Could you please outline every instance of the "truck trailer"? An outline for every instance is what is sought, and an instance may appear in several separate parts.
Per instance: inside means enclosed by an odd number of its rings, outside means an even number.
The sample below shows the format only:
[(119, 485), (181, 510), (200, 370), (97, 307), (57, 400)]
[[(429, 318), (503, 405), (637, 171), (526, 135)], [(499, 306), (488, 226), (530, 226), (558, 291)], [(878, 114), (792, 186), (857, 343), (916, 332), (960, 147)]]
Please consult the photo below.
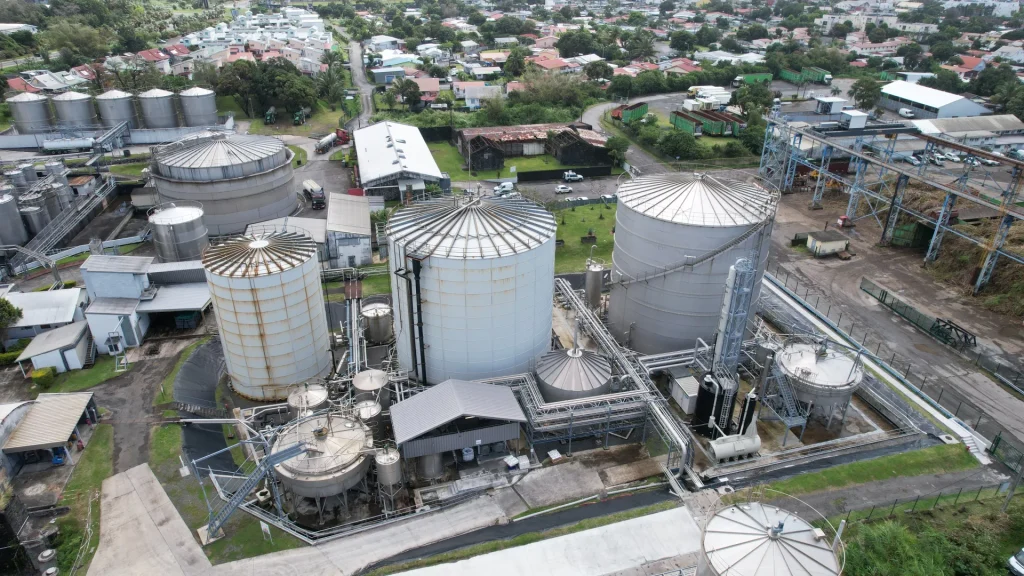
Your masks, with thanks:
[(805, 82), (812, 82), (827, 85), (831, 85), (833, 77), (829, 71), (816, 67), (806, 67), (800, 72)]
[(753, 73), (749, 74), (737, 75), (732, 82), (732, 86), (737, 87), (747, 84), (753, 84), (757, 83), (768, 84), (773, 80), (773, 75), (770, 73)]

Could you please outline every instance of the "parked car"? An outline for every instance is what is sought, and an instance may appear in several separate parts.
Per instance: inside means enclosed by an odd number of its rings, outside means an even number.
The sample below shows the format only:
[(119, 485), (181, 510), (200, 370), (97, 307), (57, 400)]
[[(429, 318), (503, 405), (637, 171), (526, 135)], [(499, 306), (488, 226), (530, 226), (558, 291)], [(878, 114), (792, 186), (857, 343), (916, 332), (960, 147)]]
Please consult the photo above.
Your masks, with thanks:
[(943, 165), (944, 167), (944, 162), (934, 155), (928, 157), (928, 161), (934, 165), (942, 167)]
[(945, 156), (947, 160), (955, 163), (959, 163), (962, 161), (960, 157), (953, 152), (946, 152)]
[(589, 201), (589, 198), (585, 196), (580, 196), (575, 198), (576, 201)]
[(602, 200), (606, 202), (611, 202), (616, 200), (616, 195), (606, 195), (608, 194), (600, 196), (601, 200)]
[(581, 182), (585, 179), (583, 176), (572, 171), (567, 171), (563, 173), (563, 180), (566, 182)]
[(943, 161), (947, 159), (945, 155), (940, 152), (936, 152), (932, 154), (934, 158), (940, 161)]
[(979, 158), (980, 162), (986, 166), (997, 166), (1001, 164), (997, 161), (987, 158)]
[(1013, 576), (1024, 576), (1024, 548), (1008, 559), (1007, 566), (1009, 573)]
[(968, 157), (964, 159), (964, 163), (976, 167), (981, 165), (981, 163), (978, 158), (971, 156)]
[(914, 166), (920, 166), (920, 161), (912, 155), (904, 155), (899, 158), (904, 162), (910, 164)]
[(570, 186), (564, 185), (557, 185), (555, 188), (555, 194), (570, 194), (574, 191)]

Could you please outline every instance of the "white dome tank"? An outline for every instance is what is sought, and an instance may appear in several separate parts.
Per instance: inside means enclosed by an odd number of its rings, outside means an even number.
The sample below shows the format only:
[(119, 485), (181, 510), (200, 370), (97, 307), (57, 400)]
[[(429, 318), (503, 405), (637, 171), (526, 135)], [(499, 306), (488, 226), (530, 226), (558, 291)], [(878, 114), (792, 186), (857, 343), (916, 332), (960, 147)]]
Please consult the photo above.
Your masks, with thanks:
[(696, 576), (839, 576), (841, 572), (840, 561), (832, 548), (830, 539), (819, 537), (820, 532), (810, 523), (789, 511), (757, 502), (728, 506), (709, 518), (705, 528), (699, 553)]
[(542, 395), (547, 402), (555, 402), (605, 394), (610, 390), (612, 374), (610, 362), (604, 357), (596, 353), (578, 348), (551, 351), (541, 358), (537, 366), (538, 386)]
[[(454, 199), (420, 202), (396, 212), (387, 226), (391, 274), (403, 273), (392, 281), (395, 337), (400, 367), (419, 379), (434, 384), (450, 379), (472, 380), (530, 371), (538, 359), (550, 349), (555, 245), (555, 218), (540, 206), (522, 199)], [(410, 321), (410, 301), (416, 302), (417, 277), (422, 310), (414, 310)], [(422, 313), (422, 328), (416, 325)]]
[(298, 443), (304, 444), (311, 449), (274, 467), (279, 480), (296, 495), (311, 498), (321, 498), (341, 494), (356, 485), (363, 479), (374, 456), (372, 434), (367, 426), (356, 420), (334, 413), (330, 413), (299, 420), (279, 434), (271, 450), (272, 454)]
[(813, 403), (811, 411), (829, 416), (836, 410), (846, 406), (854, 393), (861, 385), (864, 369), (860, 360), (849, 351), (830, 346), (827, 340), (816, 341), (806, 337), (795, 336), (787, 339), (782, 350), (777, 352), (775, 356), (776, 365), (785, 376), (796, 394), (798, 400), (804, 404)]
[(648, 354), (692, 348), (699, 337), (710, 344), (718, 324), (723, 293), (731, 265), (738, 259), (757, 251), (757, 276), (751, 300), (756, 302), (768, 254), (770, 233), (778, 196), (755, 184), (718, 178), (708, 174), (671, 173), (647, 176), (626, 182), (619, 187), (611, 278), (608, 320), (612, 335), (623, 344), (641, 353)]
[(260, 400), (281, 400), (286, 398), (291, 387), (329, 375), (331, 363), (325, 306), (321, 290), (316, 244), (307, 236), (284, 231), (266, 234), (234, 236), (220, 244), (212, 245), (205, 251), (203, 261), (219, 328), (227, 369), (236, 392), (245, 397)]

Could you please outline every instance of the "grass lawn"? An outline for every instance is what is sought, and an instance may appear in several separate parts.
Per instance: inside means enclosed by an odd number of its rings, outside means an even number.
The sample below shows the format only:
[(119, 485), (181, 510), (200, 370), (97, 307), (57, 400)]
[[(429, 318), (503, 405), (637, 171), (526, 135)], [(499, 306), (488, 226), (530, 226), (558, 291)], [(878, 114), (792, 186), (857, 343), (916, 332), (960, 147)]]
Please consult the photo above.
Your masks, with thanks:
[[(53, 384), (46, 390), (35, 390), (35, 392), (61, 393), (74, 392), (85, 390), (102, 383), (121, 374), (114, 371), (115, 363), (113, 356), (98, 354), (95, 364), (91, 368), (66, 372), (62, 374), (58, 374)], [(129, 365), (129, 371), (133, 365)]]
[(134, 244), (123, 245), (118, 247), (118, 255), (125, 255), (129, 254), (137, 249), (145, 243), (132, 243)]
[(339, 161), (343, 160), (345, 155), (345, 151), (339, 149), (331, 154), (328, 159), (331, 161)]
[(138, 178), (142, 177), (142, 171), (149, 166), (149, 162), (142, 162), (138, 163), (118, 164), (109, 166), (109, 171), (113, 174)]
[(79, 460), (64, 491), (61, 504), (70, 508), (69, 514), (58, 519), (57, 524), (61, 533), (57, 546), (59, 570), (63, 574), (69, 574), (86, 538), (88, 540), (78, 572), (84, 575), (99, 543), (100, 523), (100, 501), (99, 492), (103, 480), (113, 474), (113, 430), (111, 425), (101, 424), (96, 427), (85, 451), (77, 456)]
[(173, 402), (173, 388), (174, 380), (184, 364), (195, 350), (202, 344), (206, 343), (211, 338), (207, 336), (189, 345), (183, 349), (176, 363), (172, 370), (164, 379), (161, 386), (161, 390), (153, 400), (152, 405), (156, 406), (162, 404)]
[(79, 254), (60, 259), (55, 263), (59, 266), (64, 264), (83, 261), (87, 259), (90, 255), (89, 251)]
[(919, 450), (836, 466), (819, 472), (801, 474), (793, 478), (772, 483), (767, 487), (792, 495), (796, 495), (900, 477), (961, 471), (977, 467), (979, 463), (962, 444), (935, 446)]
[(536, 542), (596, 528), (672, 509), (679, 504), (673, 500), (600, 517), (587, 519), (575, 524), (551, 529), (546, 531), (526, 533), (509, 539), (491, 541), (420, 559), (400, 564), (389, 565), (369, 572), (367, 576), (381, 576), (403, 572), (419, 568), (449, 563), (501, 550), (522, 546)]
[(553, 157), (547, 154), (536, 156), (507, 158), (503, 170), (477, 171), (474, 176), (462, 168), (465, 161), (462, 155), (457, 148), (445, 142), (429, 142), (428, 146), (441, 171), (450, 173), (453, 181), (461, 181), (481, 179), (492, 179), (512, 176), (511, 167), (515, 167), (518, 172), (543, 170), (576, 168), (580, 166), (564, 166)]
[(311, 118), (306, 119), (305, 125), (293, 126), (292, 115), (294, 111), (290, 110), (279, 110), (277, 123), (269, 126), (265, 125), (262, 118), (253, 119), (250, 125), (249, 132), (253, 134), (276, 135), (290, 134), (295, 135), (326, 134), (339, 127), (339, 120), (345, 112), (339, 106), (333, 112), (325, 101), (319, 101)]
[(594, 257), (603, 260), (610, 265), (614, 238), (611, 231), (615, 224), (616, 204), (596, 205), (592, 204), (584, 206), (556, 211), (555, 216), (557, 227), (557, 239), (564, 240), (564, 245), (556, 248), (555, 270), (556, 274), (583, 271), (592, 246), (580, 242), (580, 238), (586, 235), (591, 228), (598, 239), (593, 252)]
[(165, 425), (153, 427), (150, 440), (149, 455), (149, 464), (154, 468), (162, 464), (173, 460), (175, 464), (180, 465), (178, 458), (182, 451), (182, 434), (181, 427), (176, 424), (165, 424)]
[(249, 117), (233, 96), (217, 96), (216, 101), (218, 112), (221, 114), (225, 114), (228, 112), (232, 112), (235, 119), (245, 119)]
[(298, 167), (307, 163), (307, 154), (306, 150), (298, 146), (292, 145), (287, 146), (294, 154), (292, 162), (293, 169)]

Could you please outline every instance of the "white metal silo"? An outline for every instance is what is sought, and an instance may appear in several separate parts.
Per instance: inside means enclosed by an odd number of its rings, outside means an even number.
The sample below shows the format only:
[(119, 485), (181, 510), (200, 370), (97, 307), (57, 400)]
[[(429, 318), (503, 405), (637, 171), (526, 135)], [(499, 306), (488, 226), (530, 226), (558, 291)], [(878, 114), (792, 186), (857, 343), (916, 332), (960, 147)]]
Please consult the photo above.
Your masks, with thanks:
[(296, 495), (309, 498), (322, 498), (344, 494), (349, 489), (357, 485), (365, 476), (374, 455), (372, 432), (366, 425), (357, 420), (335, 413), (327, 413), (298, 420), (283, 430), (277, 437), (271, 451), (271, 455), (299, 443), (307, 447), (307, 452), (275, 466), (275, 473), (283, 485)]
[(550, 349), (555, 245), (555, 218), (542, 207), (522, 199), (454, 198), (416, 203), (393, 214), (387, 228), (391, 273), (396, 276), (392, 283), (395, 337), (400, 367), (420, 380), (435, 384), (452, 378), (470, 380), (531, 371), (540, 357)]
[(824, 532), (792, 512), (759, 502), (750, 502), (726, 507), (713, 515), (706, 523), (698, 555), (696, 576), (839, 576), (842, 572), (840, 556), (833, 548), (833, 540)]
[(45, 207), (37, 205), (32, 205), (28, 206), (19, 206), (19, 211), (28, 232), (30, 236), (34, 237), (49, 223), (51, 219)]
[(556, 402), (605, 394), (610, 390), (612, 377), (611, 365), (607, 358), (596, 353), (578, 348), (551, 351), (543, 356), (537, 365), (538, 387), (546, 402)]
[(217, 114), (216, 95), (214, 91), (199, 87), (194, 87), (179, 93), (179, 98), (186, 126), (192, 127), (205, 126), (212, 126), (217, 124)]
[(7, 245), (23, 245), (27, 242), (29, 238), (17, 204), (16, 199), (13, 195), (5, 194), (0, 197), (0, 243)]
[(782, 349), (775, 354), (776, 365), (786, 378), (800, 402), (808, 406), (810, 414), (816, 414), (829, 419), (840, 412), (844, 418), (852, 396), (862, 383), (864, 368), (859, 354), (825, 339), (791, 335), (785, 342)]
[(63, 128), (76, 128), (91, 127), (98, 124), (95, 108), (92, 97), (83, 93), (70, 91), (55, 96), (51, 98), (55, 111), (58, 125)]
[(693, 348), (698, 337), (710, 343), (718, 323), (723, 292), (731, 265), (741, 257), (757, 258), (757, 275), (751, 301), (756, 302), (768, 254), (770, 236), (778, 195), (755, 184), (718, 178), (710, 174), (670, 173), (647, 176), (626, 182), (619, 187), (610, 289), (608, 320), (612, 335), (626, 346), (646, 354)]
[(52, 122), (52, 116), (50, 112), (49, 98), (40, 94), (25, 92), (6, 100), (10, 108), (15, 128), (19, 134), (30, 134), (47, 132), (51, 130)]
[(174, 93), (155, 88), (138, 94), (138, 98), (145, 126), (150, 129), (173, 128), (178, 126), (177, 114), (174, 101)]
[(203, 221), (212, 236), (245, 232), (247, 224), (288, 216), (296, 209), (297, 199), (293, 185), (292, 153), (280, 139), (264, 136), (201, 132), (157, 149), (151, 165), (151, 175), (161, 198), (168, 201), (195, 201), (203, 204)]
[(153, 238), (158, 258), (162, 262), (174, 262), (200, 259), (203, 251), (208, 244), (208, 232), (203, 220), (203, 206), (199, 202), (179, 201), (160, 204), (149, 211), (148, 215), (153, 233)]
[(261, 400), (284, 400), (293, 386), (327, 376), (331, 368), (331, 363), (325, 306), (322, 294), (316, 244), (307, 236), (286, 232), (275, 232), (266, 234), (235, 236), (207, 248), (203, 260), (224, 351), (225, 363), (234, 388), (241, 396)]
[(101, 120), (104, 126), (113, 127), (123, 122), (128, 122), (131, 128), (138, 128), (138, 121), (135, 109), (134, 98), (132, 94), (118, 90), (110, 90), (95, 97)]

